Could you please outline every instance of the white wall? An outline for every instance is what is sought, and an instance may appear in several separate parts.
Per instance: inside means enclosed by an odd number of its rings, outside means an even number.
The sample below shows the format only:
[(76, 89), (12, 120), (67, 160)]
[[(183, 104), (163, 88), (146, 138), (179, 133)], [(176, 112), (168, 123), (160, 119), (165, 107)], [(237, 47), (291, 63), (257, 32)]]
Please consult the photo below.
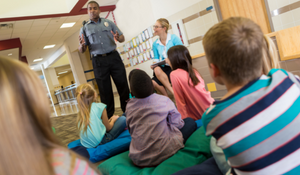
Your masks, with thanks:
[(154, 18), (156, 19), (169, 17), (170, 16), (188, 7), (201, 1), (203, 0), (152, 0), (149, 2), (151, 2), (153, 9)]
[(155, 23), (155, 20), (152, 8), (151, 1), (149, 0), (121, 0), (116, 4), (116, 8), (114, 12), (117, 24), (120, 29), (124, 34), (126, 40), (124, 41), (126, 42), (137, 36), (140, 32), (144, 30), (151, 25)]
[[(300, 8), (296, 8), (296, 9), (291, 10), (282, 14), (276, 15), (278, 16), (271, 17), (273, 22), (274, 30), (277, 31), (293, 27), (300, 25), (300, 17), (299, 19), (300, 13)], [(299, 0), (268, 0), (269, 8), (270, 12), (271, 12), (275, 10), (291, 4)]]

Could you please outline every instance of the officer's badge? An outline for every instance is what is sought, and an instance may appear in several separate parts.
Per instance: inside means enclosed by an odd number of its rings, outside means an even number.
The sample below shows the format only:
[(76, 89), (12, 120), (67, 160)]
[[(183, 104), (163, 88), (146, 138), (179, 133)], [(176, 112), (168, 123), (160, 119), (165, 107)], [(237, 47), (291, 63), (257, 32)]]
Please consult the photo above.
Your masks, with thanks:
[(104, 24), (107, 28), (109, 26), (108, 22), (104, 22)]

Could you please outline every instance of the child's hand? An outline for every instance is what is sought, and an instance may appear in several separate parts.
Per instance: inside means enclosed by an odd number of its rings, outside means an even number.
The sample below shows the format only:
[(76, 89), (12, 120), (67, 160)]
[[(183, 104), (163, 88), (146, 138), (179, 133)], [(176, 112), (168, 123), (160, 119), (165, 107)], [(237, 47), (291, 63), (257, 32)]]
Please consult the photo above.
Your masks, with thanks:
[(113, 123), (120, 117), (117, 115), (113, 115), (109, 120), (109, 122), (113, 122)]

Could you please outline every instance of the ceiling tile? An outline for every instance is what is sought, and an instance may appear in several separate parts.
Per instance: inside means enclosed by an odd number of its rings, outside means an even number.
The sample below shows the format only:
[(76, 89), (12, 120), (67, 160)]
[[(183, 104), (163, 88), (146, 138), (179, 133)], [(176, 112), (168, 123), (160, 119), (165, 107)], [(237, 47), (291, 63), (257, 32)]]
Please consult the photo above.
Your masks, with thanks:
[(57, 29), (53, 29), (55, 30), (45, 30), (44, 29), (43, 34), (47, 35), (48, 34), (52, 34), (56, 33)]
[(36, 41), (39, 39), (35, 38), (28, 39), (26, 37), (25, 42), (28, 42), (33, 43), (38, 42)]
[(41, 30), (39, 31), (30, 31), (29, 30), (28, 35), (40, 35), (44, 32)]
[(0, 35), (0, 40), (6, 40), (11, 38), (11, 37), (10, 33), (9, 35), (5, 34), (7, 35)]
[(40, 35), (28, 35), (27, 34), (26, 39), (30, 39), (31, 40), (36, 39), (36, 40), (40, 38)]
[(69, 17), (63, 22), (66, 23), (75, 22), (79, 21), (81, 17)]
[(23, 28), (19, 29), (15, 29), (14, 28), (13, 33), (24, 33), (29, 31), (31, 29), (29, 28)]
[(2, 35), (11, 34), (13, 30), (11, 29), (2, 29), (4, 30), (0, 30), (0, 35)]
[(43, 37), (51, 37), (55, 34), (51, 33), (44, 33), (40, 36)]
[(65, 22), (55, 21), (49, 21), (51, 22), (47, 25), (49, 26), (53, 26), (51, 25), (57, 26), (61, 27), (60, 26)]
[(22, 21), (16, 21), (14, 25), (14, 28), (26, 27), (27, 28), (31, 27), (31, 26), (33, 22), (33, 20), (26, 20)]
[(45, 30), (47, 26), (43, 25), (45, 26), (35, 26), (31, 27), (30, 31), (44, 31)]
[(51, 20), (34, 20), (33, 24), (31, 25), (34, 26), (45, 26), (46, 25), (47, 26), (50, 21)]
[(19, 35), (24, 36), (25, 34), (25, 36), (29, 33), (27, 32), (13, 32), (12, 35)]
[(24, 40), (25, 39), (27, 35), (11, 35), (11, 38), (18, 38), (22, 40)]
[(38, 41), (49, 41), (51, 38), (52, 37), (40, 37)]
[(64, 29), (59, 28), (56, 32), (57, 33), (66, 33), (71, 29), (67, 28), (69, 29), (66, 29), (62, 28)]
[(30, 30), (28, 33), (28, 35), (41, 34), (43, 33), (43, 30), (39, 30), (35, 31)]
[(44, 32), (47, 33), (55, 33), (59, 28), (60, 27), (54, 28), (49, 28), (49, 27), (45, 29)]

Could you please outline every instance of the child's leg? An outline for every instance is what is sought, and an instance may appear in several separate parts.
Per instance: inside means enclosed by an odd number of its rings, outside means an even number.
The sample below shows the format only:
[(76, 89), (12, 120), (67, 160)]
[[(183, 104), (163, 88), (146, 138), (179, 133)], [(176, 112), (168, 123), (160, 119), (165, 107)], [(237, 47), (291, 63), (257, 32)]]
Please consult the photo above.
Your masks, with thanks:
[(126, 120), (125, 116), (120, 116), (116, 121), (114, 124), (112, 129), (107, 133), (105, 135), (102, 140), (100, 144), (104, 144), (111, 141), (119, 136), (124, 130), (126, 126)]
[(184, 144), (186, 141), (197, 128), (197, 124), (196, 123), (192, 118), (188, 117), (182, 120), (186, 123), (185, 124), (184, 127), (179, 130), (183, 133), (182, 134), (184, 139)]

